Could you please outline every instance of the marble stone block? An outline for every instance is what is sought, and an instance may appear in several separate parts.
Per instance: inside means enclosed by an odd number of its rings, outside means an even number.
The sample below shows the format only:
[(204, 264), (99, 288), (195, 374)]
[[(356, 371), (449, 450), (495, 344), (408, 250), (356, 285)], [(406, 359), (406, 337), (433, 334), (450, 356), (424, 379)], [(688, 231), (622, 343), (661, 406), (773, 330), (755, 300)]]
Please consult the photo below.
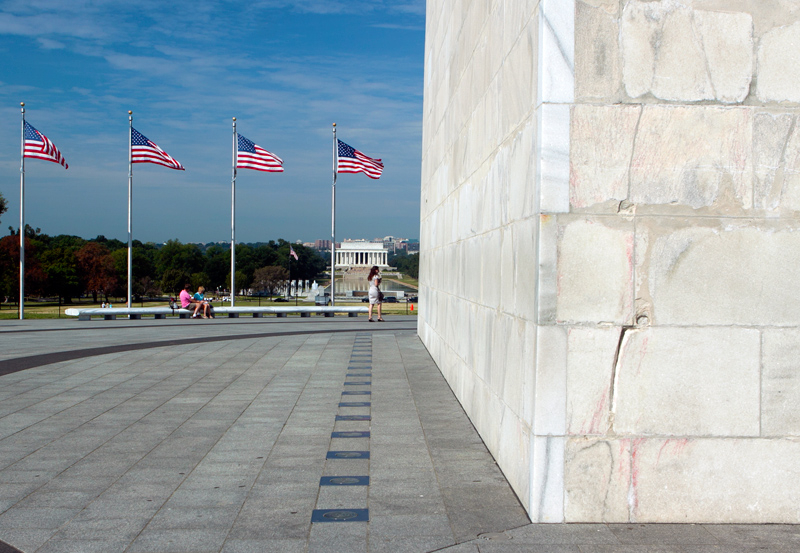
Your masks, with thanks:
[(634, 0), (626, 3), (622, 16), (620, 33), (623, 64), (623, 81), (628, 95), (634, 99), (651, 92), (656, 98), (675, 101), (717, 100), (728, 103), (742, 102), (747, 96), (753, 73), (753, 19), (748, 13), (727, 13), (696, 10), (680, 2), (650, 2), (643, 0)]
[(568, 332), (568, 339), (566, 399), (567, 433), (571, 435), (602, 435), (608, 431), (610, 423), (609, 418), (612, 411), (611, 394), (614, 382), (616, 356), (621, 330), (618, 326), (610, 328), (571, 328)]
[(800, 209), (800, 131), (797, 127), (797, 115), (793, 113), (770, 113), (766, 112), (757, 114), (754, 120), (754, 136), (753, 140), (755, 180), (754, 187), (754, 206), (776, 212), (781, 215), (794, 216)]
[(763, 436), (800, 436), (800, 329), (769, 329), (763, 331), (762, 362), (763, 367), (762, 378), (762, 397), (761, 428)]
[(537, 96), (538, 102), (549, 103), (569, 103), (574, 101), (574, 71), (575, 67), (574, 48), (575, 0), (541, 0), (540, 5), (538, 37), (539, 35), (538, 91)]
[(763, 102), (800, 102), (800, 88), (798, 84), (800, 80), (800, 21), (790, 25), (782, 26), (771, 30), (761, 37), (758, 50), (758, 76), (756, 92), (759, 100)]
[(568, 105), (552, 104), (543, 104), (537, 111), (537, 121), (539, 125), (537, 137), (537, 181), (540, 192), (539, 210), (544, 213), (565, 213), (569, 211), (570, 148), (570, 110)]
[(759, 388), (760, 370), (760, 334), (758, 330), (742, 328), (672, 328), (652, 327), (642, 330), (629, 330), (621, 345), (619, 366), (617, 370), (614, 397), (614, 431), (620, 434), (635, 435), (720, 436), (759, 436), (760, 400)]
[(533, 427), (535, 435), (556, 435), (563, 436), (566, 430), (567, 354), (567, 334), (565, 328), (556, 326), (538, 326), (536, 339), (535, 394), (533, 418), (526, 421)]
[(553, 436), (534, 436), (531, 440), (532, 453), (530, 457), (531, 489), (529, 513), (532, 522), (542, 522), (557, 523), (564, 522), (564, 500), (565, 438)]
[(535, 59), (536, 42), (536, 28), (532, 23), (525, 27), (523, 32), (512, 46), (506, 57), (499, 65), (499, 80), (495, 94), (497, 99), (501, 98), (502, 110), (499, 104), (493, 104), (498, 107), (490, 121), (494, 122), (501, 121), (501, 125), (496, 133), (504, 136), (517, 127), (536, 106), (536, 83), (537, 75)]
[(632, 484), (629, 496), (631, 505), (631, 522), (752, 523), (796, 523), (800, 518), (800, 487), (796, 485), (800, 478), (800, 441), (785, 439), (679, 439), (640, 439), (635, 441), (631, 452), (632, 466)]
[(739, 103), (745, 100), (749, 93), (754, 70), (754, 45), (752, 17), (746, 13), (727, 13), (697, 10), (693, 13), (694, 27), (700, 38), (707, 65), (714, 96), (718, 100), (724, 103)]
[[(618, 220), (580, 219), (562, 223), (558, 247), (558, 295), (556, 317), (559, 322), (589, 322), (628, 323), (632, 320), (633, 294), (633, 224)], [(614, 228), (604, 223), (615, 224)]]
[(569, 438), (566, 443), (564, 480), (565, 510), (565, 522), (625, 523), (629, 520), (628, 494), (631, 480), (631, 460), (630, 455), (631, 441), (626, 439), (616, 440), (593, 438)]
[(518, 419), (522, 417), (523, 408), (522, 407), (525, 375), (528, 368), (522, 361), (526, 360), (524, 340), (528, 337), (526, 333), (526, 322), (512, 317), (504, 316), (504, 319), (508, 321), (508, 328), (506, 336), (501, 340), (496, 340), (499, 362), (495, 364), (495, 369), (502, 374), (502, 387), (498, 392), (503, 401)]
[(619, 12), (620, 4), (618, 0), (581, 0), (580, 4), (584, 4), (595, 8), (599, 8), (603, 10), (607, 13), (611, 15), (615, 15)]
[(527, 119), (510, 140), (507, 163), (506, 167), (508, 182), (508, 217), (511, 222), (536, 216), (536, 173), (535, 156), (530, 155), (536, 146), (537, 125), (534, 114)]
[(796, 165), (800, 158), (800, 150), (796, 130), (796, 116), (788, 113), (757, 113), (754, 118), (753, 129), (754, 200), (753, 207), (773, 211), (781, 209), (785, 187), (788, 189), (787, 200), (793, 196), (791, 190), (800, 189), (800, 165)]
[(619, 44), (619, 25), (617, 15), (619, 5), (617, 1), (588, 2), (585, 0), (577, 2), (575, 27), (578, 31), (575, 37), (575, 96), (578, 101), (590, 99), (612, 99), (618, 96), (622, 82), (622, 68)]
[(513, 304), (504, 305), (505, 310), (522, 319), (530, 321), (537, 321), (537, 302), (536, 298), (537, 284), (537, 273), (539, 266), (537, 252), (538, 217), (518, 221), (510, 226), (512, 237), (513, 249), (509, 256), (513, 258), (513, 274), (503, 280), (502, 287), (513, 287), (513, 294), (509, 292), (509, 296), (513, 296)]
[[(649, 241), (651, 245), (642, 268), (648, 275), (647, 283), (655, 321), (660, 324), (743, 325), (800, 325), (800, 294), (797, 287), (800, 282), (800, 235), (793, 226), (756, 224), (746, 220), (734, 224), (727, 220), (698, 220), (692, 221), (692, 225), (670, 231), (663, 228), (657, 231), (663, 235), (651, 235)], [(646, 292), (640, 289), (639, 296), (645, 296)]]
[(636, 131), (642, 112), (641, 106), (606, 106), (576, 105), (572, 108), (570, 136), (570, 202), (573, 207), (584, 208), (610, 201), (618, 202), (628, 198), (629, 170), (633, 154)]
[(696, 209), (711, 206), (717, 203), (741, 209), (750, 209), (752, 201), (752, 111), (747, 108), (645, 106), (643, 110), (636, 135), (630, 173), (630, 201), (639, 204), (676, 204)]
[(536, 307), (535, 320), (540, 324), (555, 324), (557, 320), (557, 310), (559, 286), (558, 277), (558, 261), (559, 257), (558, 248), (560, 227), (556, 216), (543, 214), (538, 218), (538, 232), (537, 243), (538, 259), (535, 260), (538, 266), (536, 298)]
[(519, 418), (519, 414), (508, 408), (504, 408), (500, 425), (500, 445), (496, 455), (497, 462), (500, 466), (507, 467), (502, 472), (527, 510), (529, 506), (530, 494), (530, 480), (531, 474), (529, 468), (531, 464), (530, 455), (531, 451), (530, 442), (531, 436), (529, 427)]

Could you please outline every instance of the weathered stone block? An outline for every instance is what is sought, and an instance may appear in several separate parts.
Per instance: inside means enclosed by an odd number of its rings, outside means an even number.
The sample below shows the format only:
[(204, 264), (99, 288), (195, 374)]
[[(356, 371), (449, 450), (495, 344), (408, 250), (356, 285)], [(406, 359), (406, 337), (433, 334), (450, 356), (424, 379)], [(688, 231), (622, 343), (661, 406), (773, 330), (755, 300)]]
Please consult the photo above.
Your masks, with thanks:
[(564, 523), (565, 444), (565, 438), (560, 436), (534, 436), (531, 440), (532, 447), (530, 517), (535, 522)]
[(763, 436), (800, 436), (800, 330), (796, 329), (774, 330), (764, 330), (763, 340), (762, 408), (762, 418), (761, 427)]
[[(565, 322), (591, 321), (596, 322), (627, 323), (632, 319), (633, 293), (633, 228), (631, 223), (616, 220), (580, 219), (562, 224), (558, 248), (558, 283), (557, 320)], [(605, 224), (615, 224), (614, 228)]]
[(537, 128), (535, 116), (531, 114), (510, 141), (508, 148), (508, 158), (506, 168), (509, 188), (508, 197), (508, 217), (511, 222), (536, 216), (536, 173), (535, 156), (530, 155), (536, 146), (536, 138)]
[(792, 523), (800, 519), (800, 487), (794, 484), (800, 480), (800, 443), (794, 440), (732, 439), (683, 439), (674, 440), (652, 439), (635, 440), (631, 451), (632, 467), (632, 487), (630, 493), (632, 512), (631, 521), (642, 522)]
[(730, 103), (743, 101), (747, 96), (753, 73), (753, 18), (747, 13), (726, 13), (695, 10), (684, 4), (676, 2), (653, 2), (634, 0), (625, 5), (621, 23), (621, 43), (623, 63), (623, 81), (628, 95), (637, 98), (649, 92), (661, 99), (679, 101), (717, 100)]
[[(743, 220), (736, 226), (725, 220), (700, 220), (692, 220), (693, 226), (678, 229), (649, 239), (651, 246), (646, 258), (642, 270), (647, 271), (649, 290), (656, 322), (661, 324), (726, 325), (800, 325), (800, 296), (797, 292), (797, 284), (800, 280), (800, 234), (792, 227), (786, 228), (779, 224), (755, 226), (752, 221)], [(642, 297), (646, 292), (640, 289), (638, 293)]]
[(553, 103), (569, 103), (574, 101), (574, 68), (575, 0), (540, 0), (540, 6), (538, 35), (539, 39), (538, 51), (541, 57), (548, 60), (546, 64), (538, 64), (539, 76), (537, 80), (539, 87), (537, 95), (538, 102)]
[(565, 213), (569, 211), (570, 146), (570, 109), (568, 105), (550, 104), (543, 104), (537, 111), (536, 115), (539, 126), (537, 138), (537, 181), (540, 192), (540, 212), (555, 213)]
[(567, 369), (566, 365), (567, 355), (567, 337), (565, 328), (554, 326), (538, 326), (537, 331), (536, 372), (535, 376), (536, 388), (536, 394), (534, 403), (533, 420), (528, 420), (537, 436), (555, 435), (564, 436), (566, 429), (566, 399)]
[(570, 149), (570, 202), (573, 207), (583, 208), (613, 200), (623, 200), (628, 197), (629, 170), (632, 157), (636, 128), (643, 109), (639, 106), (605, 106), (575, 105), (571, 112)]
[(565, 503), (565, 522), (629, 522), (629, 506), (627, 500), (631, 477), (630, 470), (630, 440), (615, 440), (572, 438), (566, 442), (564, 483)]
[(619, 6), (618, 2), (599, 2), (597, 7), (590, 7), (592, 3), (579, 1), (576, 7), (576, 27), (579, 31), (575, 37), (575, 94), (577, 100), (592, 99), (611, 99), (617, 97), (622, 84), (621, 61), (619, 43), (619, 24), (616, 15)]
[(694, 28), (700, 38), (715, 99), (725, 103), (738, 103), (744, 101), (749, 93), (754, 70), (754, 45), (752, 16), (745, 13), (728, 13), (696, 10), (693, 14)]
[(568, 333), (567, 376), (566, 392), (567, 396), (567, 433), (571, 435), (592, 435), (605, 434), (609, 428), (609, 417), (612, 411), (611, 396), (617, 350), (621, 329), (617, 328), (571, 328)]
[(537, 239), (538, 219), (532, 218), (519, 221), (510, 226), (512, 240), (506, 240), (514, 245), (509, 255), (512, 264), (513, 273), (507, 276), (504, 274), (501, 286), (509, 291), (506, 297), (513, 298), (513, 302), (504, 305), (505, 310), (524, 320), (537, 321), (536, 288), (535, 280), (532, 275), (535, 275), (538, 269), (538, 264), (536, 254), (537, 249), (536, 244)]
[(758, 50), (758, 72), (757, 93), (758, 99), (764, 102), (800, 102), (800, 89), (797, 84), (800, 80), (800, 22), (791, 25), (775, 28), (761, 37)]
[(747, 108), (687, 107), (645, 106), (643, 110), (636, 135), (630, 177), (630, 200), (637, 204), (678, 204), (698, 208), (711, 206), (717, 203), (734, 208), (747, 209), (752, 205), (752, 112)]
[(631, 330), (626, 334), (621, 347), (612, 409), (615, 413), (613, 427), (616, 433), (634, 435), (725, 436), (759, 436), (759, 407), (760, 334), (757, 330), (740, 328), (665, 328), (651, 327), (645, 330)]
[[(754, 207), (773, 211), (778, 210), (781, 206), (785, 188), (800, 190), (800, 167), (797, 163), (800, 159), (800, 148), (794, 131), (796, 117), (790, 114), (757, 113), (754, 118), (753, 141), (754, 189)], [(787, 196), (792, 196), (791, 191)]]

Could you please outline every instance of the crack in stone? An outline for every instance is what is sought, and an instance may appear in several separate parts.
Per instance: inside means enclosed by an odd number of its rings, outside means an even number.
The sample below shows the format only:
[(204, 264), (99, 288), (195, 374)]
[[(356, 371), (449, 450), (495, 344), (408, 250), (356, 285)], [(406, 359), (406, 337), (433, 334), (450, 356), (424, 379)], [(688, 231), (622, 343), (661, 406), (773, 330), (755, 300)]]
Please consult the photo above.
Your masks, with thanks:
[[(775, 197), (777, 200), (777, 207), (781, 208), (785, 182), (785, 174), (786, 154), (789, 142), (793, 135), (796, 127), (797, 117), (793, 115), (783, 146), (779, 162), (774, 176), (769, 199), (770, 203)], [(769, 208), (769, 205), (763, 207)]]
[(716, 88), (712, 76), (710, 64), (705, 44), (703, 40), (703, 35), (698, 30), (694, 10), (692, 13), (692, 32), (694, 36), (698, 41), (702, 49), (703, 59), (709, 84), (711, 88), (712, 99), (720, 100), (717, 95)]
[(612, 366), (612, 370), (609, 395), (608, 435), (615, 435), (614, 429), (616, 409), (617, 389), (620, 371), (621, 354), (625, 341), (630, 331), (639, 329), (632, 325), (624, 325), (621, 328)]
[(636, 143), (638, 138), (639, 131), (641, 120), (643, 115), (644, 105), (640, 104), (639, 107), (639, 112), (633, 134), (633, 137), (631, 143), (631, 151), (628, 163), (628, 184), (627, 197), (626, 199), (630, 201), (632, 188), (632, 165), (635, 154)]

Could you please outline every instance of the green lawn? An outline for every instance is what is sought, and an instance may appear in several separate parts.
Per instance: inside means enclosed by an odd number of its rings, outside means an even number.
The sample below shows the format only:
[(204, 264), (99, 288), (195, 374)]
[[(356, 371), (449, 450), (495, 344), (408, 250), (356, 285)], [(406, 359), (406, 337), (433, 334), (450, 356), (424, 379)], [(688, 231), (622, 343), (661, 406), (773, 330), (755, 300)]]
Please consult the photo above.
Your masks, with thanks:
[[(68, 308), (101, 308), (102, 304), (84, 300), (59, 306), (57, 302), (41, 302), (26, 300), (25, 305), (25, 319), (52, 319), (59, 318), (59, 312), (61, 318), (69, 318), (63, 312)], [(383, 308), (383, 313), (388, 315), (395, 314), (417, 314), (417, 304), (411, 311), (411, 306), (404, 303), (384, 303)], [(0, 320), (11, 320), (18, 319), (18, 307), (14, 304), (1, 304), (0, 309)], [(236, 297), (235, 305), (242, 307), (259, 305), (259, 298), (247, 297)], [(287, 302), (275, 302), (267, 298), (261, 298), (260, 306), (290, 306), (295, 305), (294, 299)], [(132, 307), (161, 307), (168, 306), (167, 302), (154, 302), (134, 303)], [(341, 305), (351, 305), (366, 306), (366, 303), (359, 302), (340, 302)], [(296, 305), (305, 306), (314, 306), (314, 302), (298, 301)], [(126, 307), (125, 301), (115, 303), (111, 302), (114, 307)], [(221, 306), (230, 303), (215, 302), (211, 305)]]

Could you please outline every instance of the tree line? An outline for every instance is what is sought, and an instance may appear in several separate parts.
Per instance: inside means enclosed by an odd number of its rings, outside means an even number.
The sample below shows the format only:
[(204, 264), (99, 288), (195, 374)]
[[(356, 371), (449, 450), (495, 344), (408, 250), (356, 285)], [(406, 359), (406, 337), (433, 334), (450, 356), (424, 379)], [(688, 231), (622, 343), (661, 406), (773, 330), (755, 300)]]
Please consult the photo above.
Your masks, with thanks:
[[(102, 236), (89, 240), (69, 235), (49, 236), (26, 225), (25, 234), (25, 296), (57, 297), (69, 304), (72, 298), (90, 294), (95, 302), (100, 298), (123, 297), (127, 294), (127, 243)], [(152, 297), (177, 294), (188, 281), (195, 289), (202, 284), (210, 293), (230, 287), (230, 245), (213, 245), (184, 244), (177, 240), (171, 240), (161, 245), (133, 240), (132, 293), (137, 297)], [(236, 245), (236, 286), (238, 290), (253, 288), (272, 293), (278, 280), (311, 280), (327, 269), (327, 261), (315, 250), (280, 239), (264, 243)], [(19, 233), (10, 227), (11, 234), (0, 239), (0, 297), (16, 300), (19, 292)], [(290, 259), (290, 246), (295, 250), (299, 260)]]
[[(25, 291), (27, 296), (56, 297), (68, 304), (72, 298), (90, 294), (95, 303), (100, 297), (107, 301), (112, 297), (124, 297), (127, 293), (127, 243), (101, 236), (89, 240), (70, 235), (50, 236), (26, 224), (25, 235)], [(202, 285), (210, 292), (230, 288), (230, 244), (184, 244), (174, 239), (160, 245), (133, 240), (132, 293), (138, 297), (152, 297), (177, 294), (187, 281), (195, 288)], [(252, 288), (271, 296), (287, 280), (312, 280), (328, 269), (328, 261), (315, 250), (280, 239), (266, 243), (236, 244), (236, 285), (239, 290)], [(9, 226), (9, 235), (0, 239), (0, 300), (13, 301), (19, 298), (19, 230)], [(389, 254), (389, 263), (413, 278), (418, 278), (419, 255)], [(7, 201), (0, 193), (0, 217), (7, 211)], [(290, 259), (290, 246), (295, 250), (299, 260)]]

